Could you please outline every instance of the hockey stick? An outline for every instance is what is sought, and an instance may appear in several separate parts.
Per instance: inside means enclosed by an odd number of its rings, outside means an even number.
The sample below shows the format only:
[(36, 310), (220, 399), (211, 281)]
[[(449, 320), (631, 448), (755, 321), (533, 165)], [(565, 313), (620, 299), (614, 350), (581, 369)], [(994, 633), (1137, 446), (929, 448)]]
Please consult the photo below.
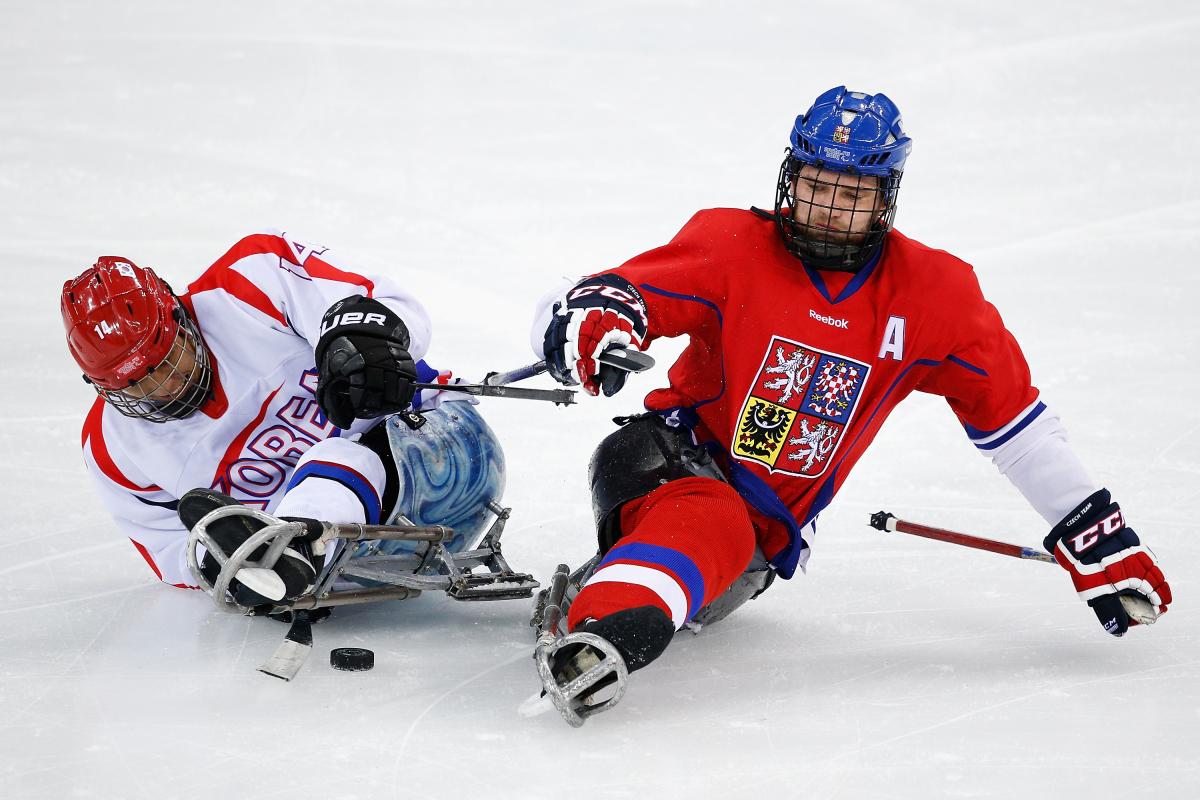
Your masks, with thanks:
[[(952, 531), (902, 520), (885, 511), (880, 511), (871, 515), (869, 524), (877, 530), (888, 532), (899, 532), (1027, 560), (1049, 563), (1058, 563), (1053, 555), (1031, 548), (964, 533)], [(1149, 625), (1154, 623), (1157, 617), (1152, 606), (1144, 597), (1121, 594), (1120, 601), (1127, 614), (1140, 624)]]
[[(630, 372), (642, 372), (652, 368), (656, 361), (650, 356), (635, 350), (628, 350), (621, 348), (613, 348), (604, 352), (599, 359), (600, 363)], [(502, 373), (492, 372), (485, 376), (481, 383), (487, 385), (505, 385), (527, 379), (546, 372), (548, 368), (547, 362), (543, 360)]]
[(305, 663), (313, 648), (313, 640), (310, 616), (308, 611), (298, 610), (293, 612), (293, 620), (284, 640), (269, 658), (257, 669), (262, 673), (288, 681), (293, 679)]
[(878, 530), (888, 532), (900, 532), (1028, 560), (1057, 563), (1052, 555), (1039, 550), (971, 535), (900, 520), (888, 512), (881, 511), (871, 515), (870, 525)]
[[(481, 383), (440, 384), (436, 383), (413, 383), (416, 389), (459, 392), (479, 396), (546, 401), (561, 405), (570, 405), (575, 403), (573, 390), (563, 389), (531, 389), (509, 387), (510, 384), (547, 372), (548, 367), (545, 360), (502, 373), (492, 372), (485, 376)], [(629, 351), (616, 347), (601, 355), (599, 359), (600, 363), (630, 372), (642, 372), (654, 366), (654, 359), (637, 351)]]
[(459, 392), (477, 396), (546, 401), (561, 405), (570, 405), (575, 403), (575, 392), (567, 389), (534, 389), (488, 384), (453, 384), (421, 383), (413, 383), (414, 388), (439, 391)]

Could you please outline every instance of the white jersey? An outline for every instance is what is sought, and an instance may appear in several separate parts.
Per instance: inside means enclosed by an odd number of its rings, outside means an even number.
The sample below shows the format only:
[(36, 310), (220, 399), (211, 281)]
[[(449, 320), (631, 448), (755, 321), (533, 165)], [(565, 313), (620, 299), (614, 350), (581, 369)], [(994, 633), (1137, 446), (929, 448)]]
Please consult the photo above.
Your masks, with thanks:
[(98, 398), (87, 417), (82, 438), (85, 462), (108, 511), (162, 581), (182, 587), (196, 588), (186, 565), (186, 531), (176, 515), (177, 500), (189, 490), (200, 486), (224, 492), (249, 505), (271, 512), (279, 504), (298, 460), (315, 444), (334, 437), (352, 438), (377, 424), (375, 420), (358, 420), (347, 430), (338, 429), (320, 412), (315, 396), (317, 377), (314, 354), (323, 315), (333, 303), (354, 293), (374, 298), (395, 311), (410, 331), (410, 353), (418, 360), (427, 352), (431, 336), (429, 318), (420, 304), (388, 279), (359, 273), (327, 249), (307, 244), (285, 232), (269, 231), (244, 237), (192, 284), (180, 299), (198, 323), (213, 363), (213, 396), (202, 409), (186, 419), (157, 423), (124, 416)]

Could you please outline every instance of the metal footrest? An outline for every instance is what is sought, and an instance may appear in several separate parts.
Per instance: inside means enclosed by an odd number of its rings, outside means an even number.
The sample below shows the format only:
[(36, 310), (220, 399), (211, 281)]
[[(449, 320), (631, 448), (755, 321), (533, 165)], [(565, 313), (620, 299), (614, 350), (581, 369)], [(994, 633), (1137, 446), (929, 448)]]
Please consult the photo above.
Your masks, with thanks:
[(510, 573), (466, 574), (451, 582), (445, 590), (447, 595), (454, 599), (462, 601), (472, 601), (529, 598), (540, 585), (531, 575), (522, 573)]
[[(628, 682), (628, 669), (622, 657), (611, 643), (599, 636), (583, 632), (574, 632), (553, 641), (540, 643), (535, 649), (534, 657), (545, 693), (563, 718), (573, 727), (580, 727), (588, 718), (617, 704), (625, 693)], [(556, 654), (564, 648), (573, 646), (579, 650), (556, 666)]]

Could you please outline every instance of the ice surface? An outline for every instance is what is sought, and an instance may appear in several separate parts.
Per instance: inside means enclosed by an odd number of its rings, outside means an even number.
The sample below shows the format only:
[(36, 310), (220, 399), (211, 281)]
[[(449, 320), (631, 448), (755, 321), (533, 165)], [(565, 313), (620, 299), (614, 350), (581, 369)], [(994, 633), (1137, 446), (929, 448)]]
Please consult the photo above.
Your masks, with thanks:
[[(683, 2), (314, 2), (94, 3), (6, 3), (0, 42), (0, 271), (2, 502), (0, 542), (0, 794), (7, 798), (441, 798), (445, 797), (1188, 798), (1199, 796), (1200, 652), (1195, 604), (1200, 449), (1197, 158), (1200, 17), (1193, 2)], [(893, 96), (915, 141), (897, 223), (909, 235), (967, 258), (1026, 350), (1045, 399), (1065, 418), (1077, 450), (1160, 556), (1179, 602), (1155, 628), (1110, 640), (1056, 568), (868, 529), (867, 513), (883, 508), (916, 520), (1036, 546), (1045, 526), (965, 439), (942, 401), (916, 396), (897, 413), (823, 520), (809, 575), (779, 585), (722, 625), (678, 640), (661, 661), (635, 676), (620, 707), (573, 731), (554, 715), (523, 719), (516, 708), (536, 687), (526, 602), (460, 605), (441, 597), (343, 611), (315, 629), (315, 657), (292, 684), (254, 671), (282, 639), (284, 626), (221, 615), (200, 595), (160, 586), (90, 493), (78, 451), (78, 426), (91, 398), (65, 353), (56, 306), (59, 285), (102, 254), (123, 253), (183, 286), (244, 233), (272, 224), (361, 254), (423, 295), (437, 324), (434, 355), (468, 378), (528, 362), (526, 325), (533, 300), (556, 278), (602, 268), (664, 241), (699, 207), (767, 205), (792, 118), (821, 90), (840, 83)], [(615, 399), (561, 409), (493, 399), (483, 406), (507, 446), (513, 519), (504, 539), (512, 565), (547, 578), (558, 561), (582, 562), (591, 546), (583, 463), (611, 416), (633, 410), (669, 362), (670, 344), (655, 351), (663, 365)], [(325, 654), (334, 646), (369, 646), (378, 660), (369, 674), (333, 672)]]

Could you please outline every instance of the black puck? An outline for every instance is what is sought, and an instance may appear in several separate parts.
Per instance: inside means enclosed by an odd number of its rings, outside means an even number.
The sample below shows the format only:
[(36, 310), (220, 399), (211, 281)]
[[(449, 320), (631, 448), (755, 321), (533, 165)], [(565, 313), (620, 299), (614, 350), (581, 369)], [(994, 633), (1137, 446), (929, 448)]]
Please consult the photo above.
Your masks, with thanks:
[(333, 668), (346, 671), (366, 671), (372, 669), (374, 665), (374, 652), (368, 649), (353, 647), (342, 647), (331, 650), (330, 655), (330, 663)]

